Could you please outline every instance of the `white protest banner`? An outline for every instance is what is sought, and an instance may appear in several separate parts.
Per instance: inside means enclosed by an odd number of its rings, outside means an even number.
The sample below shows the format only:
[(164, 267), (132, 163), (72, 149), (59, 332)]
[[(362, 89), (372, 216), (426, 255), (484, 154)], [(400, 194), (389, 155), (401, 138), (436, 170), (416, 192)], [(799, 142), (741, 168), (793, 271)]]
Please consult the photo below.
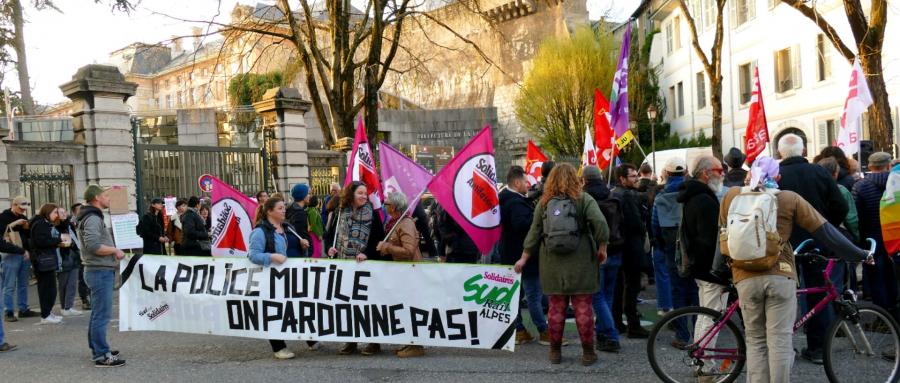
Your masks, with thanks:
[(246, 258), (212, 257), (181, 257), (145, 255), (132, 257), (122, 271), (122, 286), (120, 290), (120, 331), (162, 331), (269, 339), (356, 342), (514, 350), (515, 317), (518, 312), (520, 279), (509, 266), (386, 262), (369, 261), (365, 262), (306, 258), (289, 260), (283, 265), (265, 267), (253, 264)]
[(136, 227), (139, 222), (139, 216), (135, 213), (129, 213), (127, 214), (122, 214), (110, 215), (110, 219), (113, 233), (113, 237), (116, 248), (124, 250), (129, 249), (136, 249), (143, 248), (143, 239), (136, 233)]

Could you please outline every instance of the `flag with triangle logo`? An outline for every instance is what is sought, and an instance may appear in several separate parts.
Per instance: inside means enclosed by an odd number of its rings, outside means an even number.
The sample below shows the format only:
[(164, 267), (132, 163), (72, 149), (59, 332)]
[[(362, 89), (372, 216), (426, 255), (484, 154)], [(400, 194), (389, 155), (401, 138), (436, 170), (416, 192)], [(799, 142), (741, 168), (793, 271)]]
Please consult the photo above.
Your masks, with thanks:
[(488, 125), (468, 142), (469, 143), (436, 174), (428, 186), (436, 200), (470, 237), (482, 253), (488, 253), (500, 237), (500, 214), (494, 151), (490, 126)]
[(211, 175), (203, 175), (210, 181), (212, 205), (210, 214), (212, 223), (211, 244), (211, 252), (213, 256), (224, 256), (247, 257), (249, 249), (249, 239), (253, 226), (252, 220), (255, 216), (256, 202), (228, 184)]
[(345, 180), (345, 185), (353, 181), (359, 181), (365, 184), (368, 192), (369, 200), (373, 208), (377, 210), (382, 207), (382, 198), (381, 187), (376, 168), (374, 158), (370, 149), (362, 119), (360, 119), (358, 123), (353, 146), (348, 164), (347, 174)]
[(530, 139), (527, 144), (526, 159), (526, 163), (525, 167), (526, 177), (530, 185), (534, 185), (540, 181), (541, 181), (543, 163), (549, 160), (548, 158)]

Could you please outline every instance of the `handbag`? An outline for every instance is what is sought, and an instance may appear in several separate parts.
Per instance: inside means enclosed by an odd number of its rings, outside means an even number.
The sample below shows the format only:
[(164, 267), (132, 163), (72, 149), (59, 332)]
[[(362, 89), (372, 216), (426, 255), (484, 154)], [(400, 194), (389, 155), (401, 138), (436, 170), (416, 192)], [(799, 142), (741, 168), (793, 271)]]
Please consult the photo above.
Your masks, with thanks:
[(60, 267), (59, 263), (59, 259), (57, 255), (53, 254), (38, 254), (35, 258), (34, 262), (34, 266), (37, 271), (41, 272), (58, 271)]
[(23, 248), (23, 244), (21, 235), (19, 232), (12, 230), (12, 226), (7, 226), (6, 230), (4, 234), (4, 240), (9, 243), (14, 245), (20, 248)]

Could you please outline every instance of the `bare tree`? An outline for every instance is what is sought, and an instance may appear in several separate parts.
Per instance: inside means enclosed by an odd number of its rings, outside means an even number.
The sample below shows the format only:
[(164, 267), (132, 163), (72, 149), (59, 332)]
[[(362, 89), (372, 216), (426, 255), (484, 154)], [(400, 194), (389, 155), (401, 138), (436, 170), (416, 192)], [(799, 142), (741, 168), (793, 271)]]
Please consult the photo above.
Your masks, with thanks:
[[(815, 1), (809, 6), (808, 1), (798, 0), (781, 0), (815, 23), (843, 57), (851, 64), (858, 58), (867, 80), (873, 99), (873, 104), (868, 113), (869, 130), (875, 150), (891, 150), (893, 142), (893, 124), (891, 118), (889, 99), (884, 80), (882, 65), (882, 49), (887, 18), (888, 0), (871, 0), (870, 16), (867, 20), (860, 0), (843, 0), (843, 7), (854, 38), (850, 45), (844, 42), (833, 27), (815, 8)], [(849, 46), (856, 46), (858, 54), (854, 54)]]
[(716, 21), (714, 39), (708, 56), (700, 44), (695, 19), (691, 14), (685, 0), (679, 0), (678, 5), (684, 16), (691, 33), (691, 41), (695, 52), (702, 64), (710, 83), (710, 105), (712, 109), (712, 150), (714, 155), (721, 158), (722, 154), (722, 63), (723, 24), (724, 20), (723, 10), (725, 6), (726, 0), (711, 0), (716, 7)]

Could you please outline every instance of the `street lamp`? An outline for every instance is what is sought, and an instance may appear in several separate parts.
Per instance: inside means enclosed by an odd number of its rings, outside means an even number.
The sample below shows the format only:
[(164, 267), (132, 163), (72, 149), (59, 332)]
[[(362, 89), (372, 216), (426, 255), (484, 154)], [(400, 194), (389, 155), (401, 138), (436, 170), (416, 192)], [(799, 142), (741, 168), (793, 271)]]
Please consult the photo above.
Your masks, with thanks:
[(651, 125), (651, 150), (653, 154), (652, 164), (654, 172), (658, 172), (656, 165), (655, 135), (655, 121), (657, 114), (657, 110), (655, 105), (651, 104), (647, 110), (647, 115)]

